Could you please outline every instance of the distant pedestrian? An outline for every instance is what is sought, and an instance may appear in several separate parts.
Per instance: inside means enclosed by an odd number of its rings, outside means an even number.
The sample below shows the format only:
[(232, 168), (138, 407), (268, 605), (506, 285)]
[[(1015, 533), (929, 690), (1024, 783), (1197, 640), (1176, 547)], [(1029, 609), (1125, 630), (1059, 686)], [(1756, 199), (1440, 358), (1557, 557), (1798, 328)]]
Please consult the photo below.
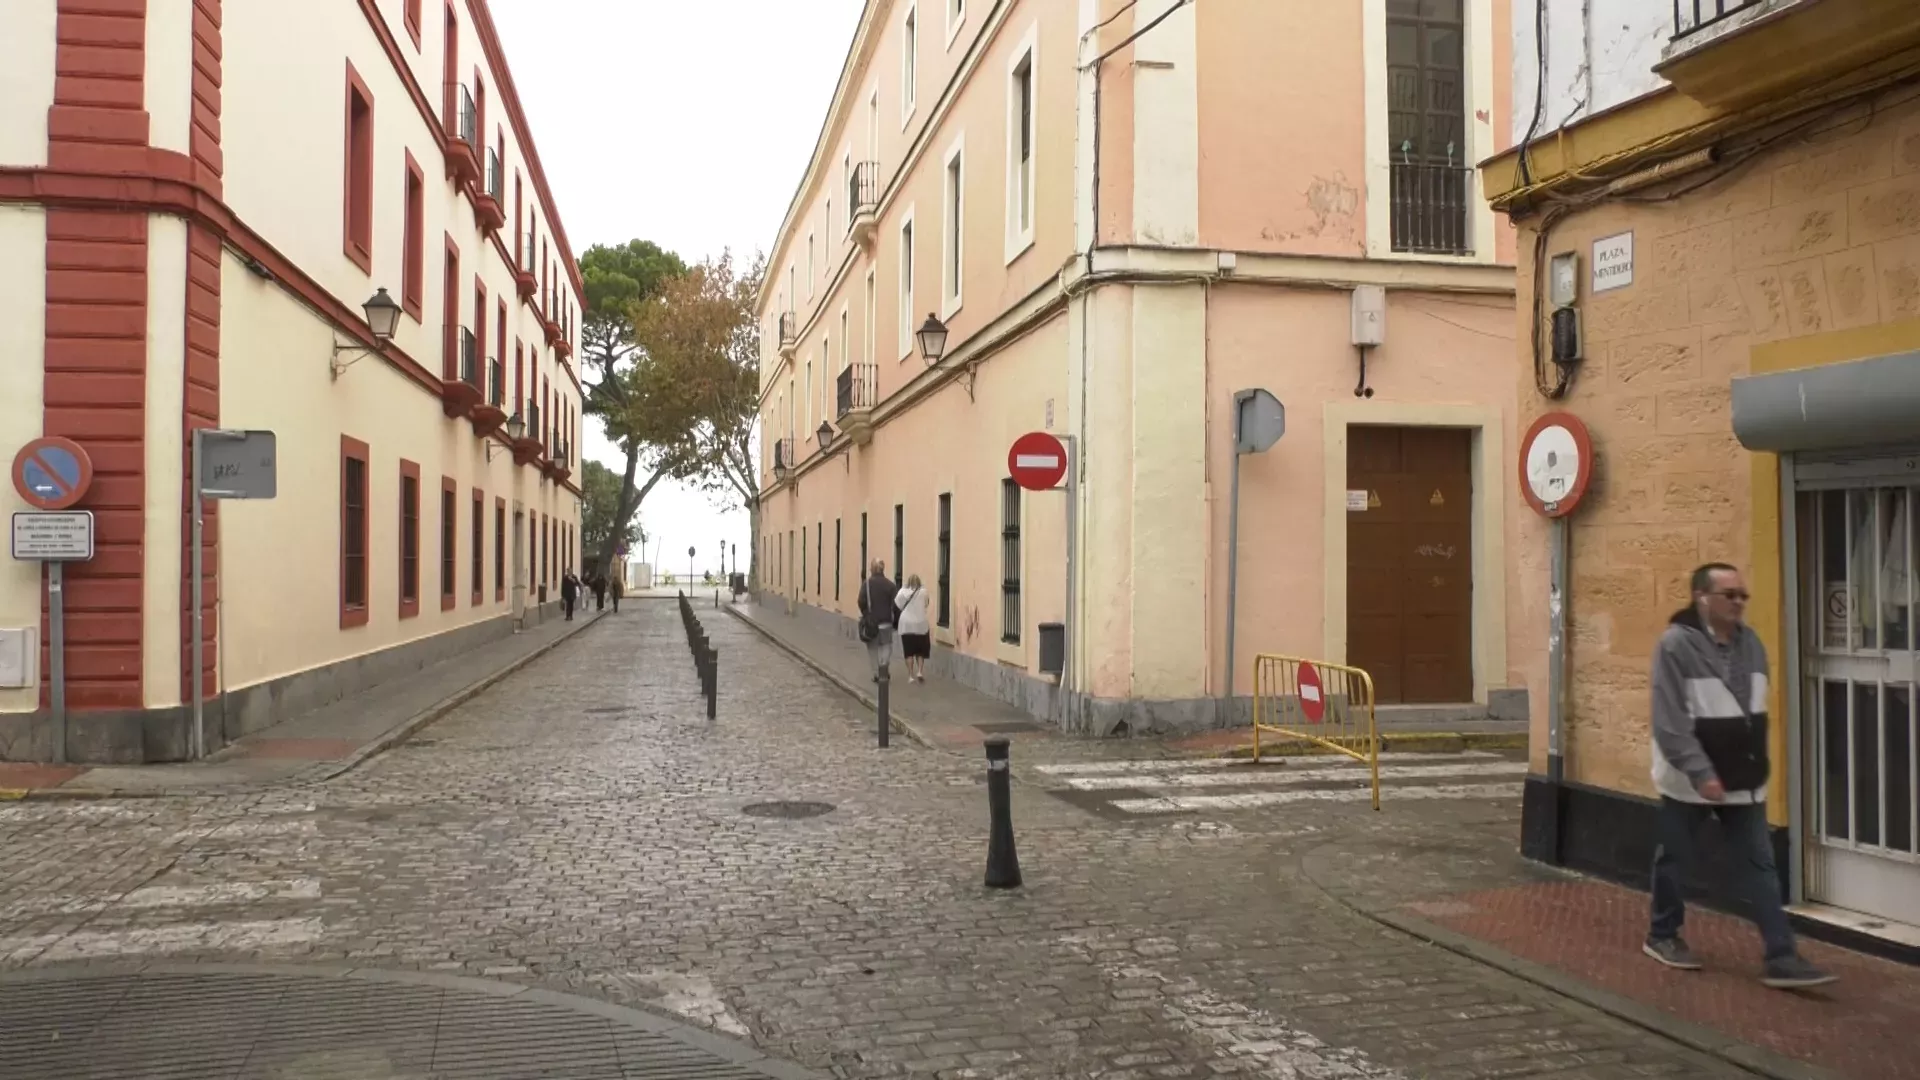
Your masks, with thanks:
[(1693, 861), (1695, 835), (1708, 817), (1718, 818), (1723, 839), (1734, 848), (1734, 871), (1764, 943), (1763, 984), (1780, 989), (1808, 988), (1836, 981), (1801, 957), (1785, 911), (1766, 819), (1766, 788), (1770, 772), (1768, 737), (1768, 661), (1763, 642), (1743, 621), (1749, 594), (1736, 567), (1723, 563), (1708, 563), (1694, 571), (1690, 583), (1691, 605), (1673, 615), (1655, 650), (1652, 675), (1653, 781), (1661, 797), (1652, 879), (1651, 928), (1642, 951), (1669, 968), (1698, 971), (1703, 965), (1680, 936), (1685, 916), (1681, 880)]
[(596, 611), (605, 611), (608, 586), (608, 581), (606, 575), (596, 571), (593, 580), (593, 591), (596, 603)]
[(619, 606), (625, 590), (624, 581), (624, 574), (616, 573), (611, 580), (609, 589), (613, 605), (613, 611), (617, 614), (619, 610)]
[(884, 649), (889, 648), (894, 629), (894, 602), (896, 591), (894, 584), (886, 577), (884, 560), (874, 560), (870, 568), (870, 575), (863, 585), (857, 602), (860, 613), (859, 634), (861, 641), (866, 644), (876, 683)]
[(926, 661), (930, 657), (931, 643), (928, 610), (928, 595), (918, 574), (907, 576), (906, 586), (897, 593), (894, 601), (905, 667), (910, 681), (924, 683)]
[(581, 582), (569, 567), (563, 573), (560, 585), (560, 589), (565, 621), (572, 621), (581, 586)]

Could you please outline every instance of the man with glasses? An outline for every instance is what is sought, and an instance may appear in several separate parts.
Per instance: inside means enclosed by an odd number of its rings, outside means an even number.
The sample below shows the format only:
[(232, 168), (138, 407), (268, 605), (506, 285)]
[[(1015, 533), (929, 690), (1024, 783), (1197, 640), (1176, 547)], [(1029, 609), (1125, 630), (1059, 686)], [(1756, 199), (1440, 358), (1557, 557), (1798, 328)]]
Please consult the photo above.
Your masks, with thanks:
[(1703, 966), (1680, 935), (1685, 916), (1681, 879), (1693, 861), (1694, 837), (1707, 818), (1718, 818), (1725, 841), (1732, 845), (1739, 892), (1746, 898), (1765, 946), (1762, 982), (1771, 988), (1800, 989), (1834, 982), (1834, 978), (1801, 958), (1783, 904), (1766, 818), (1766, 787), (1770, 770), (1768, 755), (1768, 662), (1764, 645), (1743, 620), (1749, 595), (1737, 568), (1724, 563), (1709, 563), (1692, 572), (1691, 606), (1673, 615), (1654, 652), (1652, 679), (1653, 779), (1661, 798), (1659, 827), (1652, 872), (1651, 929), (1642, 950), (1667, 967), (1692, 971)]

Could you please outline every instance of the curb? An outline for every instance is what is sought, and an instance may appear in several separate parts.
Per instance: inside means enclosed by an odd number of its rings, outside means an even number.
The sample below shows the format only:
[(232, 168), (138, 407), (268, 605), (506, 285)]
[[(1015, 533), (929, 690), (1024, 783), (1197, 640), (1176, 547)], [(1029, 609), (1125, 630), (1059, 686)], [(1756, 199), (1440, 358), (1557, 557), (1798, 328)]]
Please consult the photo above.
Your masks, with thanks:
[[(1409, 731), (1384, 733), (1380, 735), (1381, 753), (1408, 752), (1456, 753), (1471, 750), (1525, 750), (1530, 746), (1528, 733), (1478, 732)], [(1303, 740), (1282, 739), (1262, 742), (1262, 755), (1305, 756), (1334, 753), (1325, 747)], [(1253, 755), (1251, 742), (1215, 751), (1202, 752), (1201, 757), (1249, 758)]]
[(1376, 923), (1587, 1006), (1609, 1016), (1740, 1069), (1774, 1080), (1841, 1080), (1835, 1074), (1787, 1058), (1701, 1025), (1679, 1019), (1657, 1008), (1593, 986), (1550, 967), (1529, 961), (1499, 948), (1418, 918), (1392, 911), (1368, 911), (1317, 882), (1310, 873), (1303, 875), (1320, 893), (1351, 912)]
[[(844, 678), (806, 654), (751, 618), (738, 612), (730, 605), (723, 605), (723, 609), (734, 618), (745, 624), (780, 649), (877, 714), (877, 700)], [(914, 722), (890, 707), (890, 728), (923, 748), (940, 750), (925, 734), (914, 728)]]
[(281, 782), (255, 785), (212, 785), (182, 788), (94, 788), (0, 789), (0, 801), (24, 801), (136, 799), (211, 797), (243, 792), (303, 787), (326, 782), (355, 769), (373, 757), (403, 743), (423, 729), (602, 620), (601, 612), (578, 626), (422, 710), (358, 749), (341, 762), (321, 763)]

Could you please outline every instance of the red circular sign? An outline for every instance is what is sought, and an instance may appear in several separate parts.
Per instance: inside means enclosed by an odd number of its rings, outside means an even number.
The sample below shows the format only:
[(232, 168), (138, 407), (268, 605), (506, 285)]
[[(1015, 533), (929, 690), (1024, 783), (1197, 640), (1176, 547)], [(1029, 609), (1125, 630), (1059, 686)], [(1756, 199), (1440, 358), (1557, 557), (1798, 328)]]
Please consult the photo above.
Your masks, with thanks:
[(1308, 722), (1317, 724), (1323, 720), (1325, 708), (1324, 691), (1319, 675), (1312, 664), (1302, 661), (1299, 666), (1297, 674), (1297, 686), (1301, 712)]
[(42, 437), (30, 441), (16, 455), (12, 468), (12, 479), (17, 492), (30, 505), (40, 510), (55, 511), (68, 509), (81, 501), (87, 494), (94, 476), (93, 465), (85, 449), (72, 440), (62, 437)]
[(1019, 437), (1014, 441), (1008, 455), (1008, 474), (1022, 488), (1038, 491), (1054, 489), (1066, 474), (1068, 465), (1065, 447), (1057, 437), (1045, 432), (1030, 432)]
[(1522, 440), (1518, 465), (1521, 494), (1536, 512), (1550, 518), (1566, 517), (1579, 505), (1591, 481), (1594, 459), (1590, 433), (1581, 418), (1567, 412), (1549, 412), (1536, 419)]

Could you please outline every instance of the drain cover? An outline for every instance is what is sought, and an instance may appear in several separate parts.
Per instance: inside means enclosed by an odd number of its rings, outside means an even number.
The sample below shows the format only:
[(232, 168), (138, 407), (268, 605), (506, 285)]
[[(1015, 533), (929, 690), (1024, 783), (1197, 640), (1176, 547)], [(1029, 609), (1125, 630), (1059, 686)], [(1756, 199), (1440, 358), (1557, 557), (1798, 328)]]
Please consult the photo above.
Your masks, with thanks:
[(749, 816), (768, 818), (793, 819), (811, 818), (828, 814), (836, 808), (833, 804), (805, 801), (775, 801), (751, 804), (742, 808), (742, 812)]

